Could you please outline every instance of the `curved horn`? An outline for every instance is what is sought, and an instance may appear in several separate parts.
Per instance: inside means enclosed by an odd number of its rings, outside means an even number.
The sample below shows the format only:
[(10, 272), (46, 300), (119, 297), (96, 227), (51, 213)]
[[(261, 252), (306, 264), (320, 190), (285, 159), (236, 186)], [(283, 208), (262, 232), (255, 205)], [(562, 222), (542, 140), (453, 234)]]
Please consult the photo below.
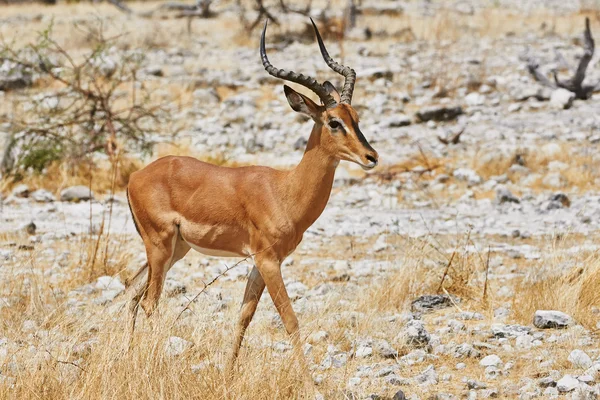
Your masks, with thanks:
[(356, 73), (352, 68), (344, 66), (338, 63), (331, 58), (324, 44), (317, 27), (312, 18), (310, 19), (313, 25), (321, 53), (325, 61), (330, 68), (339, 74), (344, 76), (345, 80), (341, 96), (341, 102), (344, 103), (351, 104), (352, 96), (356, 79)]
[(293, 72), (275, 68), (268, 60), (265, 47), (265, 37), (268, 19), (265, 23), (264, 28), (262, 32), (260, 44), (260, 52), (262, 63), (266, 71), (272, 76), (297, 83), (311, 90), (317, 94), (327, 108), (335, 107), (337, 104), (334, 98), (329, 93), (326, 88), (317, 82), (314, 78)]

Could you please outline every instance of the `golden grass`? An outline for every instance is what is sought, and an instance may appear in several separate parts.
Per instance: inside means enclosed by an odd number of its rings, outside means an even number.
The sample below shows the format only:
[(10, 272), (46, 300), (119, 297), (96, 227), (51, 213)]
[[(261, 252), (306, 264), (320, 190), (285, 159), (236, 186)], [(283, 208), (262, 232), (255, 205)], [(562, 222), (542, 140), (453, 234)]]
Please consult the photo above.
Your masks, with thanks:
[(594, 314), (592, 310), (600, 306), (600, 262), (596, 255), (582, 261), (581, 265), (566, 269), (561, 269), (557, 267), (553, 270), (544, 269), (533, 273), (518, 284), (515, 290), (520, 295), (513, 298), (513, 307), (518, 321), (525, 324), (531, 323), (535, 310), (559, 310), (571, 315), (575, 320), (586, 328), (595, 331), (599, 329), (597, 325), (599, 321), (598, 315)]
[(108, 161), (97, 161), (92, 165), (84, 160), (80, 163), (76, 165), (69, 163), (59, 162), (54, 162), (46, 168), (45, 173), (41, 174), (34, 173), (17, 180), (10, 176), (5, 178), (0, 181), (0, 192), (9, 193), (17, 184), (27, 184), (31, 191), (42, 188), (50, 191), (56, 195), (63, 189), (70, 186), (77, 185), (91, 186), (92, 190), (95, 194), (101, 194), (110, 193), (114, 183), (114, 192), (122, 191), (126, 188), (130, 175), (141, 167), (141, 162), (128, 157), (123, 157), (118, 161), (116, 175), (114, 172), (113, 165)]

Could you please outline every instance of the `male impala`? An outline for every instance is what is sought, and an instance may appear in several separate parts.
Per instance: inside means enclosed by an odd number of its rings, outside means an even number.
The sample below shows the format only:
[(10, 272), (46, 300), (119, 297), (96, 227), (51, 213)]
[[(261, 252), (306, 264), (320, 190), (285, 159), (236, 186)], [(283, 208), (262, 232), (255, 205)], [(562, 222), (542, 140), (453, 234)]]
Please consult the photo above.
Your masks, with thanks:
[(212, 165), (190, 157), (169, 156), (159, 159), (131, 176), (128, 188), (128, 198), (135, 225), (143, 240), (147, 254), (148, 280), (136, 284), (136, 292), (130, 306), (132, 334), (139, 303), (149, 317), (156, 308), (162, 289), (165, 276), (174, 263), (181, 259), (192, 248), (206, 255), (238, 257), (254, 256), (255, 266), (250, 273), (243, 300), (232, 353), (227, 367), (230, 372), (237, 357), (245, 331), (253, 316), (263, 291), (266, 286), (295, 348), (299, 350), (298, 323), (283, 281), (280, 268), (283, 260), (294, 251), (302, 239), (304, 233), (322, 213), (329, 199), (336, 168), (340, 160), (347, 160), (358, 164), (365, 169), (373, 169), (378, 163), (378, 154), (369, 144), (358, 127), (358, 116), (350, 104), (356, 76), (354, 71), (335, 62), (329, 55), (313, 22), (321, 53), (329, 67), (346, 78), (341, 96), (329, 81), (320, 85), (314, 78), (273, 67), (267, 57), (265, 47), (266, 23), (261, 36), (260, 51), (262, 62), (267, 72), (273, 76), (302, 85), (316, 93), (323, 104), (319, 105), (304, 95), (284, 85), (285, 95), (292, 109), (313, 118), (314, 125), (302, 160), (293, 170), (283, 171), (261, 166), (233, 168)]

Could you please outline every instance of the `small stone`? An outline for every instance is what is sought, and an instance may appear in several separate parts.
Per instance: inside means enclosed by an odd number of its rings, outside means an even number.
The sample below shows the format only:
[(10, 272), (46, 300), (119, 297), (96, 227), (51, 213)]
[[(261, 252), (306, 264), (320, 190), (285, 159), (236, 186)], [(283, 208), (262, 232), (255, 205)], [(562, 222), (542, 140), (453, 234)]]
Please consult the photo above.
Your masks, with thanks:
[(512, 113), (520, 111), (522, 106), (521, 103), (514, 103), (508, 106), (508, 112)]
[(569, 355), (568, 360), (572, 364), (574, 368), (586, 369), (591, 367), (593, 363), (590, 357), (583, 351), (578, 349), (574, 349)]
[(152, 65), (145, 68), (145, 70), (146, 74), (157, 77), (163, 77), (164, 75), (164, 73), (161, 67), (157, 65)]
[(406, 126), (411, 125), (411, 120), (408, 116), (404, 115), (393, 115), (381, 121), (380, 125), (384, 127), (402, 127)]
[(572, 92), (563, 88), (559, 88), (551, 92), (550, 103), (554, 108), (561, 109), (569, 109), (572, 105), (576, 95)]
[(384, 377), (384, 379), (387, 384), (399, 386), (402, 385), (410, 385), (411, 383), (410, 379), (403, 378), (394, 373), (388, 375)]
[(60, 195), (61, 201), (68, 201), (72, 202), (85, 201), (89, 200), (94, 199), (93, 193), (91, 191), (88, 187), (81, 185), (69, 187), (61, 191)]
[(469, 186), (474, 186), (480, 184), (482, 181), (482, 179), (474, 170), (466, 168), (459, 168), (453, 171), (453, 176), (458, 180), (467, 182)]
[(484, 367), (495, 366), (493, 367), (498, 367), (502, 366), (502, 361), (499, 356), (495, 355), (488, 355), (481, 360), (479, 364)]
[(485, 383), (471, 379), (470, 379), (468, 380), (467, 381), (467, 387), (470, 389), (478, 390), (487, 388), (487, 386)]
[(36, 224), (32, 221), (24, 226), (23, 229), (28, 235), (35, 235), (37, 228)]
[(532, 346), (533, 341), (533, 337), (529, 335), (521, 335), (516, 338), (515, 344), (516, 348), (521, 349), (527, 350), (531, 348)]
[(454, 350), (454, 357), (459, 358), (467, 357), (472, 358), (476, 358), (480, 356), (480, 352), (474, 348), (471, 344), (467, 343), (463, 343), (463, 344), (456, 346)]
[(571, 202), (567, 195), (563, 193), (555, 193), (557, 194), (553, 194), (550, 198), (550, 201), (560, 203), (562, 206), (567, 208), (571, 206)]
[(496, 379), (502, 375), (502, 371), (498, 368), (493, 366), (488, 366), (490, 367), (485, 368), (484, 373), (485, 377), (489, 380)]
[(49, 191), (44, 189), (40, 189), (31, 193), (29, 197), (33, 199), (34, 201), (42, 203), (47, 203), (56, 201), (55, 200), (55, 196)]
[(417, 119), (422, 122), (433, 121), (449, 121), (454, 119), (463, 113), (463, 109), (459, 106), (431, 106), (419, 110), (416, 114)]
[(19, 198), (25, 198), (29, 197), (30, 193), (30, 189), (29, 188), (26, 184), (20, 184), (16, 186), (15, 186), (11, 193), (11, 195)]
[(413, 312), (423, 312), (423, 313), (450, 307), (452, 306), (452, 299), (447, 295), (423, 295), (414, 300), (411, 304), (411, 308)]
[(414, 377), (415, 382), (420, 385), (427, 386), (434, 385), (438, 383), (438, 378), (437, 374), (433, 365), (429, 365), (422, 373)]
[(533, 321), (534, 326), (541, 329), (551, 329), (556, 328), (561, 329), (566, 328), (573, 323), (573, 321), (570, 316), (564, 313), (559, 311), (549, 310), (536, 310)]
[(400, 390), (396, 392), (393, 397), (392, 400), (406, 400), (406, 397), (403, 391), (401, 390)]
[(543, 377), (545, 378), (541, 378), (538, 382), (538, 385), (542, 388), (552, 387), (556, 387), (557, 384), (555, 380), (551, 377)]
[(520, 200), (515, 196), (512, 193), (506, 186), (502, 185), (498, 185), (496, 188), (496, 200), (499, 204), (510, 203), (516, 203), (516, 204), (520, 203)]
[(373, 351), (372, 347), (368, 346), (360, 346), (356, 349), (355, 354), (355, 356), (358, 358), (364, 358), (369, 357), (372, 355)]
[(479, 106), (484, 104), (486, 99), (486, 97), (482, 94), (474, 92), (473, 92), (465, 96), (465, 102), (470, 106)]
[(398, 357), (398, 351), (397, 351), (385, 340), (380, 340), (375, 343), (375, 348), (377, 352), (381, 357), (386, 358), (394, 358)]
[(431, 338), (430, 334), (426, 330), (422, 321), (418, 320), (410, 320), (406, 326), (405, 333), (407, 337), (407, 342), (409, 345), (418, 346), (416, 347), (424, 346), (428, 344)]
[(579, 386), (579, 382), (577, 379), (570, 375), (565, 375), (564, 377), (560, 379), (557, 383), (557, 388), (559, 392), (563, 393), (570, 392), (574, 390)]

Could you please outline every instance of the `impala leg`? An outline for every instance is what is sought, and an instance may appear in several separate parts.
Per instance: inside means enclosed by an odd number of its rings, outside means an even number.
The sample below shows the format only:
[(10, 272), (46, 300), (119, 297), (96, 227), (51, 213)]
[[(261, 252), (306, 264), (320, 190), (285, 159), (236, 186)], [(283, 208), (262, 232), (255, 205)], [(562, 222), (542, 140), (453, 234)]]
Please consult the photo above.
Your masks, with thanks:
[(149, 268), (148, 274), (147, 289), (141, 304), (147, 316), (150, 317), (156, 308), (162, 292), (165, 276), (174, 263), (183, 257), (189, 251), (190, 247), (180, 238), (176, 228), (169, 238), (162, 241), (160, 246), (153, 245), (147, 248), (147, 252)]
[(127, 342), (128, 342), (127, 349), (131, 348), (134, 333), (135, 329), (136, 320), (140, 302), (143, 296), (147, 289), (147, 280), (142, 279), (134, 283), (135, 287), (134, 286), (135, 293), (130, 302), (129, 307), (129, 320), (130, 324), (129, 329), (129, 336)]
[(244, 336), (245, 332), (253, 317), (265, 287), (265, 283), (256, 266), (254, 266), (249, 276), (243, 299), (239, 318), (236, 330), (232, 352), (229, 359), (226, 370), (228, 378), (231, 378), (233, 374), (233, 370)]
[(302, 368), (310, 382), (306, 389), (313, 390), (313, 382), (308, 370), (302, 349), (298, 321), (294, 311), (282, 278), (280, 264), (279, 262), (268, 260), (264, 260), (258, 264), (260, 271), (270, 295), (281, 318), (287, 332), (290, 336), (293, 345), (296, 358), (298, 359)]

